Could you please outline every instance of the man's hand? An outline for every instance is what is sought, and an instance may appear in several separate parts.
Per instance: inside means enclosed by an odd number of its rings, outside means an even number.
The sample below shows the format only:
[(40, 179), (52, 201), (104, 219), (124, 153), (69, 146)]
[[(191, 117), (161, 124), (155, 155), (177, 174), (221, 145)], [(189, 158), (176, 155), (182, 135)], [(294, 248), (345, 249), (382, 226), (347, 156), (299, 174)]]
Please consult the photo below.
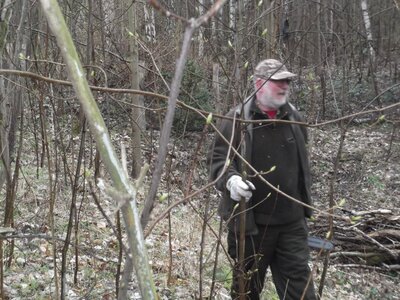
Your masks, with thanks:
[(236, 201), (240, 201), (241, 197), (245, 197), (247, 203), (247, 201), (251, 198), (252, 194), (251, 190), (255, 190), (255, 186), (249, 181), (244, 182), (241, 176), (237, 175), (232, 175), (228, 180), (226, 186), (230, 193), (231, 198)]

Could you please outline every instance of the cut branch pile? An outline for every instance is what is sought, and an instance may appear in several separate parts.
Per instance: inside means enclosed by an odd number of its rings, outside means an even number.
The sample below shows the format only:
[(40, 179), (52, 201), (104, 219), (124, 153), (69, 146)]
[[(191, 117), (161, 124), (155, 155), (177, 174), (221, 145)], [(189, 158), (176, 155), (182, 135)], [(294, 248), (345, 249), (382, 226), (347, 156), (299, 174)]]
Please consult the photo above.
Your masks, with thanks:
[[(333, 237), (332, 241), (335, 246), (334, 250), (330, 254), (331, 261), (342, 264), (354, 267), (358, 266), (363, 267), (375, 267), (385, 270), (400, 270), (400, 215), (396, 215), (390, 210), (383, 209), (370, 211), (355, 212), (341, 209), (346, 214), (351, 215), (352, 223), (347, 223), (342, 220), (334, 220)], [(327, 217), (318, 217), (317, 221), (310, 225), (310, 235), (317, 235), (325, 238), (329, 227)]]

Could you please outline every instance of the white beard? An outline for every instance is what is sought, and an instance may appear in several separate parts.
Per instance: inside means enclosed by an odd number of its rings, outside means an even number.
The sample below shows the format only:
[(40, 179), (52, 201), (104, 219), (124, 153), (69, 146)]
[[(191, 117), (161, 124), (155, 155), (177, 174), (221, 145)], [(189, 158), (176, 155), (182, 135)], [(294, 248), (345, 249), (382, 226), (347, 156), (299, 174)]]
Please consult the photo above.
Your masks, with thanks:
[(259, 97), (257, 97), (257, 101), (261, 107), (265, 109), (266, 110), (277, 110), (282, 106), (287, 103), (287, 101), (289, 94), (287, 91), (286, 94), (279, 97), (274, 97), (268, 92), (267, 92), (265, 93)]

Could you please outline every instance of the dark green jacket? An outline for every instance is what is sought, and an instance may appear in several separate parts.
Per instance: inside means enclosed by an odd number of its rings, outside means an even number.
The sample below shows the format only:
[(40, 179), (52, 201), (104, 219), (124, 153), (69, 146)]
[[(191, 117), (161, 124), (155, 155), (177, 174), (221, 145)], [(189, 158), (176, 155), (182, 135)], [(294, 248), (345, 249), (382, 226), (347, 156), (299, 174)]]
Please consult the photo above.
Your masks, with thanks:
[[(219, 178), (216, 183), (216, 188), (224, 194), (219, 206), (219, 214), (228, 224), (229, 228), (234, 228), (235, 218), (236, 212), (232, 211), (237, 202), (230, 198), (229, 192), (226, 188), (226, 183), (229, 177), (235, 174), (242, 175), (240, 159), (234, 153), (232, 148), (230, 152), (230, 163), (225, 172), (221, 175), (226, 162), (229, 149), (229, 145), (217, 134), (208, 156), (208, 160), (210, 169), (210, 175), (211, 181)], [(233, 124), (233, 120), (223, 119), (217, 128), (227, 140), (230, 142), (233, 130), (235, 132), (232, 142), (233, 147), (249, 162), (251, 162), (253, 123), (246, 123), (246, 130), (241, 135), (241, 125), (239, 121)], [(310, 191), (311, 181), (310, 171), (307, 151), (306, 147), (307, 139), (307, 134), (305, 126), (291, 124), (292, 129), (297, 145), (301, 170), (300, 178), (302, 198), (300, 200), (307, 204), (311, 205), (311, 195)], [(255, 98), (246, 99), (245, 105), (239, 105), (232, 110), (225, 116), (238, 119), (253, 120), (253, 114), (251, 108)], [(284, 111), (287, 119), (291, 121), (303, 121), (298, 111), (289, 103), (280, 108), (280, 112)], [(257, 234), (257, 229), (254, 220), (252, 209), (248, 209), (246, 219), (246, 234)], [(313, 214), (311, 209), (304, 207), (305, 217), (309, 217)]]

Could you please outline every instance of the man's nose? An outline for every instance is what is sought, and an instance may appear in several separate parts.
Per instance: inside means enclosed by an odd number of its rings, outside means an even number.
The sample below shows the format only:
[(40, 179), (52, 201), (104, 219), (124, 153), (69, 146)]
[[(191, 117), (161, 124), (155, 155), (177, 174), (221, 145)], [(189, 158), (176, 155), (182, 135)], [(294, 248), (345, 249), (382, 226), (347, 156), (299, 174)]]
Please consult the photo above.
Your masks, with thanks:
[(288, 89), (289, 85), (289, 81), (287, 80), (280, 80), (279, 82), (279, 86), (283, 89)]

